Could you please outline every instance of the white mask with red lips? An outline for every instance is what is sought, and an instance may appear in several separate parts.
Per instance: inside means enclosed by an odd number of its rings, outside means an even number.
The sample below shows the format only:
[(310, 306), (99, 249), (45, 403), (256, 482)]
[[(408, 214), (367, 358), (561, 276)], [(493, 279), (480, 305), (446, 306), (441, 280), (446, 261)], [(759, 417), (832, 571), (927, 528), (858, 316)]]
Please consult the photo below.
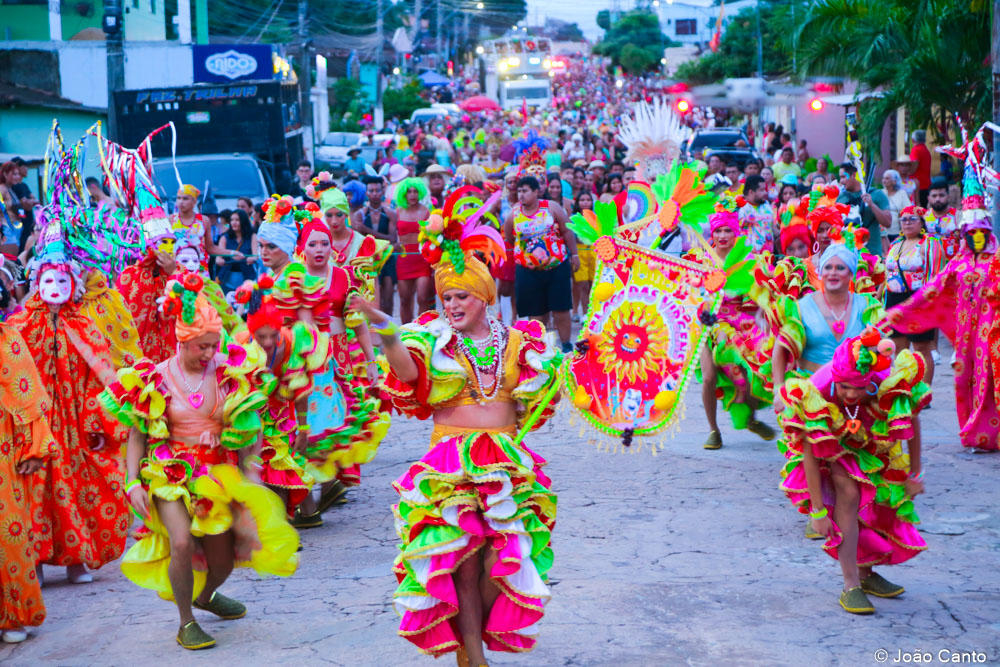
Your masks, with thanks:
[(52, 305), (61, 305), (70, 300), (73, 292), (73, 278), (70, 272), (61, 268), (50, 268), (43, 270), (39, 278), (38, 289), (40, 297), (45, 303)]

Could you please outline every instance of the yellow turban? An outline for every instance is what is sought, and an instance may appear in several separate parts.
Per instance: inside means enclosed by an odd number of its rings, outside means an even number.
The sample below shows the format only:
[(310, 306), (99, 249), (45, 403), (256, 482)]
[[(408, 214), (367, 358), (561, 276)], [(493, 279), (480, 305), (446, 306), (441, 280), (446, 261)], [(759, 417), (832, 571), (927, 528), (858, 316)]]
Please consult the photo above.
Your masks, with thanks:
[(177, 196), (182, 196), (184, 195), (189, 196), (197, 200), (200, 196), (201, 192), (199, 189), (192, 185), (188, 184), (182, 184), (179, 188), (177, 192)]
[(463, 273), (458, 273), (451, 262), (443, 261), (437, 264), (434, 271), (435, 285), (438, 296), (443, 298), (443, 293), (448, 290), (455, 289), (463, 290), (482, 300), (488, 305), (494, 305), (496, 301), (496, 283), (487, 266), (472, 254), (466, 254)]

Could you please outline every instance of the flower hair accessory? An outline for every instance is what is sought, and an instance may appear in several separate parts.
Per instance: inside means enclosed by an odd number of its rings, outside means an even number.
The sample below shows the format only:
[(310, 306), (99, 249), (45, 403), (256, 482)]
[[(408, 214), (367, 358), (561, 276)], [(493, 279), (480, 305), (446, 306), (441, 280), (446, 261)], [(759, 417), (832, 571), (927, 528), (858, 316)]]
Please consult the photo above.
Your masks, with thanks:
[(204, 284), (203, 278), (195, 272), (186, 272), (178, 279), (170, 280), (167, 285), (166, 298), (163, 304), (163, 312), (169, 316), (176, 316), (187, 325), (193, 325), (196, 313), (195, 302)]
[(248, 314), (247, 323), (252, 334), (264, 326), (268, 326), (277, 330), (281, 328), (284, 320), (280, 310), (274, 298), (270, 293), (274, 285), (274, 279), (268, 275), (262, 275), (256, 282), (246, 281), (237, 289), (236, 300), (238, 304), (246, 305)]
[(499, 267), (505, 259), (505, 246), (497, 228), (497, 221), (491, 210), (502, 194), (496, 191), (483, 203), (477, 195), (481, 192), (473, 186), (464, 186), (448, 196), (442, 209), (433, 211), (428, 220), (422, 222), (419, 238), (422, 256), (435, 267), (435, 287), (439, 296), (449, 289), (464, 289), (491, 306), (496, 300), (496, 285), (487, 265)]
[(316, 200), (323, 191), (336, 186), (332, 176), (329, 171), (321, 171), (311, 180), (310, 184), (306, 187), (305, 192), (306, 196), (311, 199)]

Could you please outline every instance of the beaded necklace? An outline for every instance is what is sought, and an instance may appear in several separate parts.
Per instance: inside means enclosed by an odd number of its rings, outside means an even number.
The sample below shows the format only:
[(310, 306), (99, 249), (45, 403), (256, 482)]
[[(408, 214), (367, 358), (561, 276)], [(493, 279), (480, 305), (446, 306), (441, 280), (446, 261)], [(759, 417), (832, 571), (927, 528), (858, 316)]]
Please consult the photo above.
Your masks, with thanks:
[[(493, 318), (489, 320), (490, 333), (488, 337), (477, 341), (451, 328), (458, 341), (458, 346), (469, 361), (475, 374), (481, 398), (476, 398), (479, 404), (484, 405), (495, 398), (498, 394), (503, 382), (503, 367), (502, 360), (505, 355), (508, 338), (507, 329)], [(492, 388), (488, 393), (485, 388), (487, 385), (483, 378), (485, 374), (494, 375), (494, 383)]]

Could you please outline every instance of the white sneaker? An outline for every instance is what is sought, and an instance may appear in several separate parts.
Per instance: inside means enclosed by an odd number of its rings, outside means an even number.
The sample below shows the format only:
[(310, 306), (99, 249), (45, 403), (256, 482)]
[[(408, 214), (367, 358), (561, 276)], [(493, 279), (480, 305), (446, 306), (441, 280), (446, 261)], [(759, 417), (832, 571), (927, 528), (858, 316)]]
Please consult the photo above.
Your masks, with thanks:
[(939, 365), (940, 363), (941, 358), (939, 352), (936, 350), (932, 350), (931, 354), (934, 365)]
[(86, 569), (85, 565), (75, 565), (67, 567), (67, 577), (71, 584), (83, 584), (93, 582), (93, 577)]
[(28, 634), (25, 628), (22, 627), (18, 629), (3, 630), (2, 635), (2, 641), (5, 643), (12, 644), (24, 642), (27, 638)]

